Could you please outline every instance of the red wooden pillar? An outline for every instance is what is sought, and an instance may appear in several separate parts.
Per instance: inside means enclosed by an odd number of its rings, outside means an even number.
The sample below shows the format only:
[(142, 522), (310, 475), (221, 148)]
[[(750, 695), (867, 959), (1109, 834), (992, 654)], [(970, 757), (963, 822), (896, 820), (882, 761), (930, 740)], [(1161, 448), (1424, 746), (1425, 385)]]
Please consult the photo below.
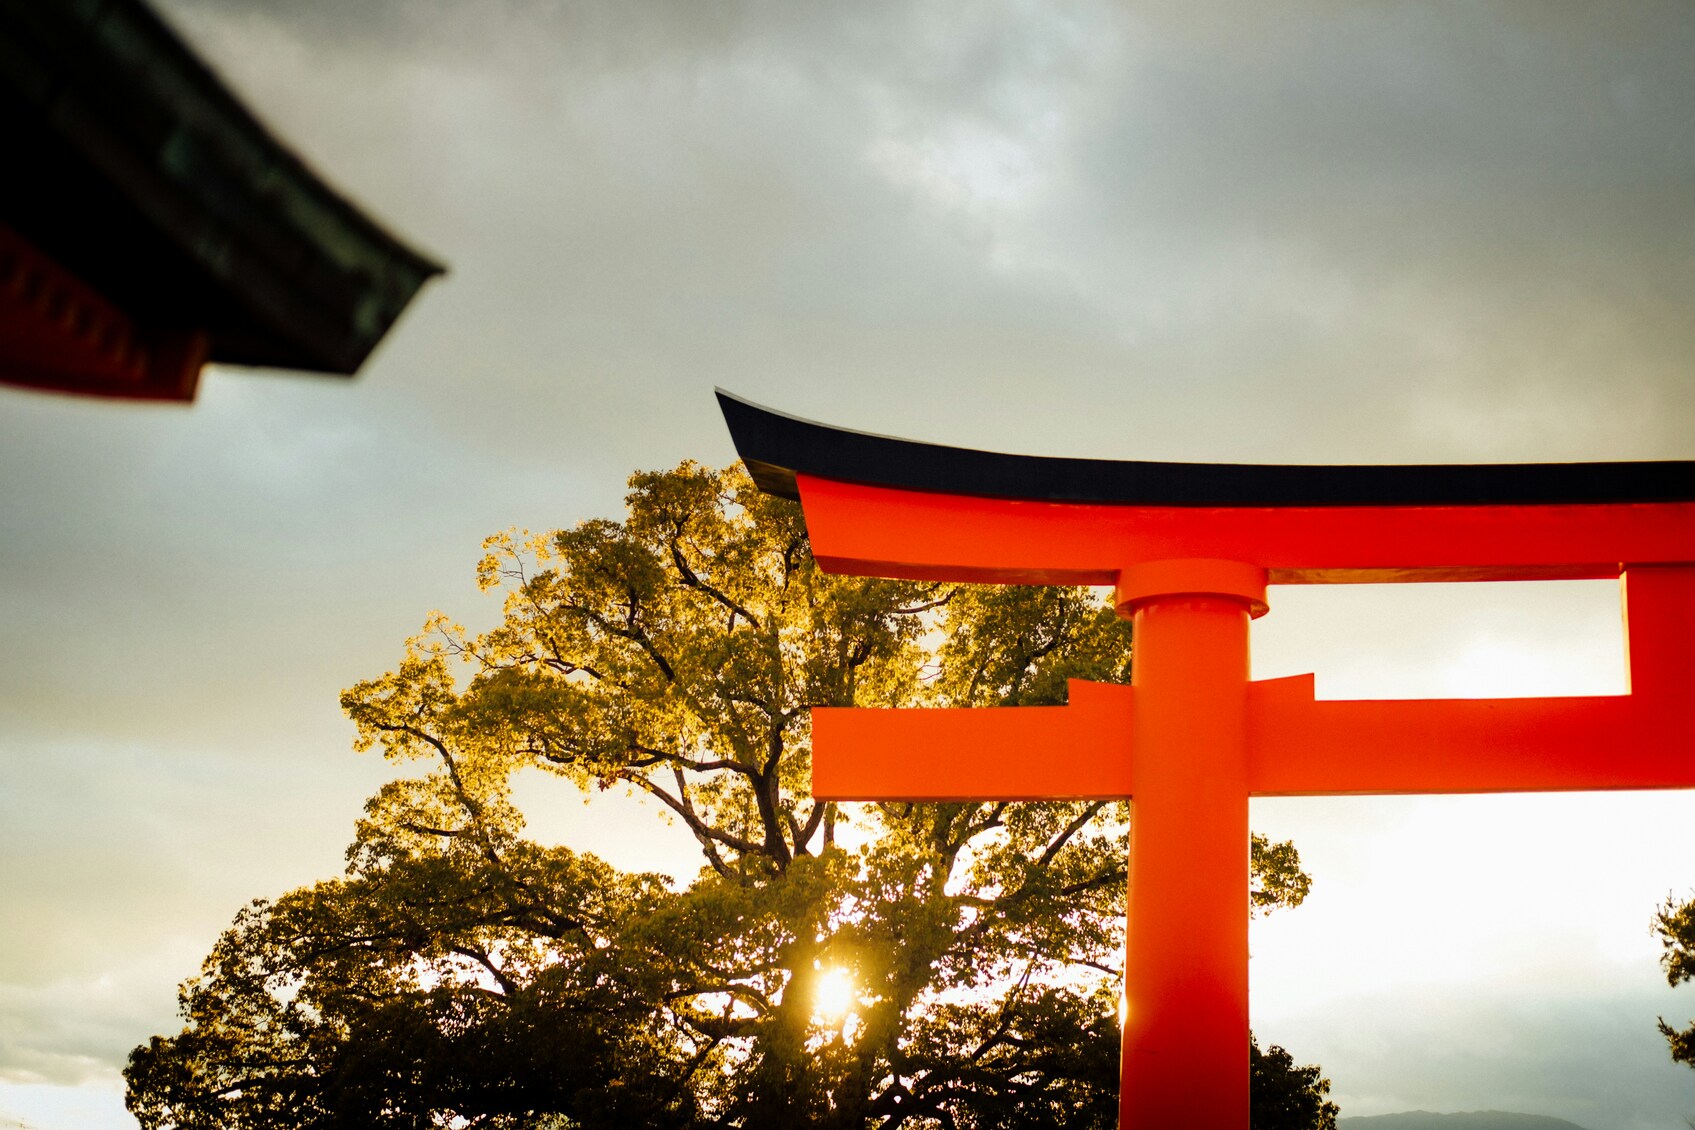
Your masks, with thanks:
[(1184, 1126), (1238, 1130), (1248, 1124), (1248, 909), (1250, 881), (1247, 742), (1248, 630), (1250, 617), (1264, 612), (1265, 571), (1237, 562), (1190, 560), (1152, 563), (1125, 570), (1119, 578), (1118, 609), (1134, 623), (1133, 682), (1136, 698), (1131, 747), (1137, 751), (1137, 778), (1131, 809), (1125, 1015), (1121, 1064), (1120, 1128), (1138, 1130)]

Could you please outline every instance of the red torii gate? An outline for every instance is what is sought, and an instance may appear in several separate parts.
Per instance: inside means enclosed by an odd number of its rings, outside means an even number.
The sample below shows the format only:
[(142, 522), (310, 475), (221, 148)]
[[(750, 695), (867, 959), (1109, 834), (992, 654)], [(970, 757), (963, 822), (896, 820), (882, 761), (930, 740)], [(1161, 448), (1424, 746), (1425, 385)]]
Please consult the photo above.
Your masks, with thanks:
[[(905, 578), (997, 583), (1116, 585), (1116, 610), (1135, 624), (1131, 687), (1072, 681), (1066, 707), (813, 710), (814, 795), (821, 800), (996, 800), (1130, 798), (1132, 806), (1120, 1127), (1240, 1130), (1248, 1125), (1248, 798), (1255, 796), (1695, 788), (1688, 730), (1695, 615), (1695, 463), (1320, 467), (1172, 464), (1036, 458), (941, 447), (845, 431), (764, 410), (720, 391), (719, 400), (741, 456), (762, 489), (802, 501), (816, 559), (828, 571)], [(1612, 578), (1623, 579), (1630, 688), (1628, 695), (1497, 700), (1314, 701), (1312, 676), (1249, 681), (1248, 621), (1266, 612), (1266, 584)]]

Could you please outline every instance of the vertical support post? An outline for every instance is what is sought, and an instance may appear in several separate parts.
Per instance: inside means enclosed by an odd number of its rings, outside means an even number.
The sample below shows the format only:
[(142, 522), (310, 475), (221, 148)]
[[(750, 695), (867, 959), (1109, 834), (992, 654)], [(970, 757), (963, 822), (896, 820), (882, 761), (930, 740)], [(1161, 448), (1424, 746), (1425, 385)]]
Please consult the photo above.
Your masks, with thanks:
[(1132, 678), (1136, 707), (1133, 725), (1137, 772), (1131, 815), (1126, 956), (1126, 1007), (1121, 1060), (1120, 1130), (1152, 1130), (1180, 1126), (1220, 1130), (1246, 1130), (1248, 1123), (1248, 909), (1250, 876), (1246, 742), (1249, 619), (1266, 611), (1264, 570), (1235, 561), (1159, 561), (1120, 573), (1117, 610), (1134, 622)]
[(1624, 609), (1628, 684), (1631, 694), (1666, 700), (1689, 696), (1690, 688), (1685, 675), (1691, 640), (1695, 638), (1695, 564), (1624, 565), (1621, 577), (1621, 593)]

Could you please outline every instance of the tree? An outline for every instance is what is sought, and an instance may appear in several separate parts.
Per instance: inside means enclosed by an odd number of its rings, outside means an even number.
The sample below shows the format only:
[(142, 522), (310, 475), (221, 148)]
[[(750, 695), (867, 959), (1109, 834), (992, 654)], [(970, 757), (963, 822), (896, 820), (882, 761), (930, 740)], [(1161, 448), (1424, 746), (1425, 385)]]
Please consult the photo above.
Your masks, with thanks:
[(1276, 1044), (1263, 1054), (1251, 1036), (1250, 1098), (1253, 1130), (1335, 1130), (1339, 1108), (1326, 1098), (1331, 1085), (1316, 1065), (1296, 1066), (1290, 1053)]
[[(1679, 902), (1668, 896), (1666, 902), (1657, 907), (1652, 925), (1654, 933), (1662, 943), (1663, 951), (1660, 960), (1669, 984), (1674, 987), (1695, 978), (1695, 898)], [(1695, 1068), (1695, 1022), (1681, 1030), (1673, 1028), (1662, 1018), (1658, 1019), (1658, 1029), (1667, 1040), (1672, 1060)]]
[[(436, 615), (394, 671), (344, 692), (359, 744), (420, 770), (383, 786), (358, 822), (345, 876), (246, 907), (181, 994), (184, 1029), (133, 1051), (127, 1104), (146, 1128), (750, 1126), (1113, 1126), (1127, 806), (1113, 802), (835, 805), (809, 799), (809, 706), (1060, 703), (1068, 677), (1126, 680), (1130, 629), (1087, 589), (966, 587), (828, 576), (814, 568), (798, 506), (758, 493), (742, 472), (683, 467), (631, 477), (626, 521), (591, 521), (544, 538), (491, 537), (477, 572), (482, 587), (506, 593), (502, 622), (477, 636)], [(638, 789), (692, 834), (702, 856), (699, 877), (680, 890), (659, 876), (623, 874), (590, 855), (525, 839), (509, 780), (534, 766), (581, 790)], [(1293, 845), (1252, 837), (1256, 909), (1297, 905), (1309, 887)], [(1323, 1096), (1318, 1071), (1256, 1050), (1256, 1079), (1281, 1079), (1282, 1093)]]

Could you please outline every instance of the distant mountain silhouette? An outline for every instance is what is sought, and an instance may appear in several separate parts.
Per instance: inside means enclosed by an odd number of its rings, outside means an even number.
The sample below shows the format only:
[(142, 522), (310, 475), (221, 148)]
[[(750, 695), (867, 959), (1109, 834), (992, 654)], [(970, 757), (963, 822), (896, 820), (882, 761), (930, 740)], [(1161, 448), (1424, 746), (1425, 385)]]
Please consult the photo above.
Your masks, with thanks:
[(1417, 1111), (1375, 1116), (1358, 1116), (1338, 1118), (1338, 1130), (1584, 1130), (1584, 1128), (1566, 1120), (1544, 1116), (1492, 1111), (1445, 1113)]

